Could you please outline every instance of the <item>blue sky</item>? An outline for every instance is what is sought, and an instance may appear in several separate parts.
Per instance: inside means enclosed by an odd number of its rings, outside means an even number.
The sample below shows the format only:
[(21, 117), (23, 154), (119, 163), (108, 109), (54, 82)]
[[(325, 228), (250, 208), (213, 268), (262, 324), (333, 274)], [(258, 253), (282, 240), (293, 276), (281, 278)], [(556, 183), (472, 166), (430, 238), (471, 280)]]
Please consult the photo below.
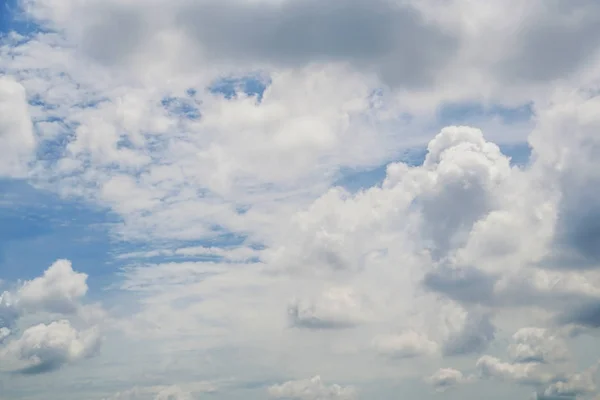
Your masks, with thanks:
[(595, 1), (514, 4), (452, 0), (439, 7), (423, 1), (351, 0), (339, 4), (292, 0), (280, 2), (157, 0), (150, 8), (146, 1), (6, 0), (0, 10), (0, 400), (195, 400), (199, 399), (346, 400), (405, 398), (465, 400), (478, 399), (597, 400), (600, 392), (597, 310), (600, 303), (600, 271), (596, 254), (598, 210), (598, 137), (600, 99), (594, 93), (600, 71), (600, 8)]

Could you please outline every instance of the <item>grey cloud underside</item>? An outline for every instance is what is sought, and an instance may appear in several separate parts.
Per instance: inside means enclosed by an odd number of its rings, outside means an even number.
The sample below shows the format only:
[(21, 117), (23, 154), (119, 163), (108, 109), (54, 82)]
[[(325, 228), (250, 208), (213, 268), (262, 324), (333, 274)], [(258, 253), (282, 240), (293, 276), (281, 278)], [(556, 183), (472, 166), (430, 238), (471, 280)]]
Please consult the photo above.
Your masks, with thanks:
[(145, 36), (151, 33), (148, 25), (140, 15), (133, 10), (128, 9), (124, 7), (109, 7), (103, 6), (98, 9), (96, 15), (97, 21), (92, 21), (89, 25), (84, 33), (81, 43), (83, 51), (104, 64), (116, 64), (122, 62), (127, 59), (136, 48), (141, 45)]
[(563, 312), (557, 319), (559, 323), (566, 324), (573, 324), (593, 328), (600, 328), (600, 300), (596, 300), (596, 301), (588, 303), (582, 306), (576, 307), (570, 310)]
[(435, 72), (458, 48), (458, 38), (443, 32), (435, 26), (426, 24), (418, 12), (408, 7), (401, 7), (384, 0), (366, 1), (362, 0), (330, 1), (309, 0), (305, 1), (288, 1), (279, 5), (238, 3), (218, 1), (201, 2), (188, 6), (179, 17), (180, 22), (206, 53), (218, 59), (258, 61), (287, 66), (294, 66), (323, 61), (346, 61), (361, 68), (374, 68), (388, 83), (402, 85), (423, 85), (430, 82)]
[(58, 370), (64, 366), (64, 361), (57, 359), (55, 360), (50, 360), (31, 366), (16, 371), (13, 373), (24, 375), (36, 375), (49, 373)]
[(600, 179), (596, 178), (584, 183), (575, 196), (572, 192), (567, 191), (562, 203), (558, 223), (558, 229), (553, 257), (549, 261), (549, 266), (574, 269), (582, 269), (597, 268), (600, 264), (600, 203), (597, 189), (600, 184)]
[[(556, 312), (558, 316), (554, 321), (559, 325), (574, 325), (589, 328), (600, 328), (600, 299), (591, 295), (557, 290), (546, 292), (541, 292), (534, 288), (528, 280), (512, 281), (506, 288), (501, 291), (494, 290), (494, 285), (498, 282), (498, 277), (484, 272), (475, 268), (467, 268), (456, 270), (443, 268), (425, 275), (422, 283), (425, 289), (439, 294), (462, 304), (467, 307), (482, 306), (494, 309), (510, 307), (535, 306)], [(486, 343), (493, 338), (493, 326), (486, 330), (485, 320), (480, 320), (480, 330), (474, 329), (475, 335), (454, 338), (451, 347), (447, 349), (446, 353), (462, 353), (461, 349), (467, 352), (477, 352), (484, 348)], [(480, 333), (488, 331), (488, 335)]]
[(440, 294), (465, 305), (476, 305), (492, 307), (537, 306), (549, 308), (556, 310), (566, 309), (570, 310), (584, 307), (589, 304), (594, 304), (598, 299), (589, 294), (557, 290), (546, 292), (535, 288), (529, 280), (512, 279), (509, 284), (501, 290), (495, 290), (495, 286), (499, 280), (499, 276), (483, 271), (474, 267), (456, 268), (449, 268), (443, 267), (426, 274), (422, 282), (425, 289)]
[[(425, 22), (422, 16), (413, 8), (393, 4), (385, 0), (334, 0), (325, 2), (317, 0), (285, 1), (280, 4), (210, 0), (184, 3), (175, 13), (177, 28), (185, 32), (195, 45), (188, 55), (198, 52), (204, 61), (243, 62), (248, 67), (266, 65), (289, 67), (300, 67), (317, 62), (347, 62), (360, 69), (376, 73), (390, 85), (411, 87), (431, 84), (439, 69), (444, 67), (458, 50), (460, 41), (456, 34), (443, 31), (438, 27)], [(136, 14), (123, 5), (108, 7), (103, 5), (98, 8), (98, 15), (108, 14), (111, 18), (98, 18), (85, 27), (82, 42), (84, 51), (93, 58), (105, 64), (115, 64), (123, 61), (144, 45), (145, 38), (152, 37), (150, 14)]]
[[(250, 2), (207, 0), (175, 0), (172, 7), (139, 13), (124, 4), (96, 4), (96, 18), (84, 23), (81, 47), (86, 54), (103, 63), (112, 65), (124, 62), (141, 50), (146, 51), (152, 48), (155, 35), (164, 27), (174, 22), (176, 29), (184, 33), (192, 45), (179, 63), (189, 66), (218, 62), (231, 63), (253, 69), (267, 66), (300, 67), (319, 62), (345, 62), (362, 71), (377, 74), (384, 82), (393, 87), (420, 88), (430, 87), (446, 75), (447, 68), (461, 67), (463, 50), (468, 52), (470, 40), (459, 30), (452, 30), (427, 21), (420, 12), (408, 5), (393, 4), (391, 0), (288, 0), (280, 2)], [(594, 57), (600, 48), (600, 7), (595, 0), (572, 1), (553, 0), (545, 2), (538, 2), (516, 32), (508, 32), (489, 46), (497, 61), (484, 68), (491, 78), (507, 84), (549, 82), (571, 76)], [(475, 59), (485, 60), (488, 56), (475, 54)], [(478, 37), (485, 37), (486, 32), (479, 32)]]
[(443, 294), (454, 300), (464, 303), (481, 304), (489, 304), (493, 303), (493, 287), (497, 280), (496, 276), (487, 274), (475, 268), (467, 268), (458, 270), (447, 268), (440, 269), (426, 274), (423, 281), (424, 286), (429, 290)]
[(17, 319), (19, 316), (19, 312), (12, 308), (2, 308), (0, 304), (0, 328), (12, 328), (14, 323)]
[[(569, 166), (562, 172), (562, 176), (559, 181), (562, 195), (559, 205), (556, 235), (554, 240), (552, 254), (540, 263), (545, 267), (578, 270), (600, 268), (600, 200), (598, 188), (600, 187), (600, 174), (594, 166), (600, 151), (600, 141), (594, 137), (583, 142), (575, 148), (569, 149), (575, 155), (569, 162)], [(590, 130), (597, 131), (600, 126), (589, 126)], [(565, 135), (570, 133), (565, 131)]]
[(497, 73), (508, 81), (532, 81), (543, 82), (562, 78), (575, 72), (583, 65), (590, 61), (600, 48), (600, 3), (594, 0), (551, 0), (541, 2), (538, 12), (516, 35), (516, 46), (503, 61), (496, 66)]
[(355, 327), (359, 324), (354, 321), (336, 318), (326, 318), (315, 315), (303, 315), (298, 305), (290, 305), (288, 308), (288, 316), (291, 326), (296, 328), (316, 330), (328, 330), (347, 329)]
[(570, 396), (572, 395), (567, 396), (557, 395), (551, 395), (537, 394), (537, 395), (534, 400), (576, 400), (576, 396)]
[(495, 337), (496, 328), (492, 323), (489, 316), (471, 312), (467, 315), (467, 320), (462, 330), (449, 337), (443, 346), (443, 351), (446, 356), (453, 356), (470, 354), (475, 353), (479, 353), (485, 350)]
[[(300, 67), (316, 62), (347, 62), (360, 70), (377, 73), (388, 85), (404, 87), (427, 87), (441, 77), (445, 68), (459, 60), (459, 53), (468, 42), (461, 32), (449, 30), (426, 21), (418, 11), (408, 5), (399, 5), (387, 0), (334, 0), (325, 2), (317, 0), (290, 0), (274, 3), (206, 0), (202, 1), (180, 0), (169, 9), (157, 13), (168, 15), (174, 11), (177, 28), (184, 32), (194, 45), (186, 56), (199, 52), (203, 63), (218, 61), (244, 63), (249, 67), (269, 65), (289, 67)], [(504, 35), (501, 43), (495, 43), (490, 50), (497, 54), (499, 61), (492, 65), (490, 72), (501, 81), (513, 84), (517, 82), (546, 82), (566, 77), (576, 72), (596, 55), (600, 47), (600, 4), (591, 0), (572, 1), (553, 0), (539, 3), (522, 24), (524, 28)], [(81, 47), (87, 54), (104, 63), (113, 64), (121, 62), (145, 46), (161, 26), (161, 18), (152, 13), (136, 13), (125, 5), (111, 6), (104, 4), (97, 6), (97, 18), (85, 24)]]

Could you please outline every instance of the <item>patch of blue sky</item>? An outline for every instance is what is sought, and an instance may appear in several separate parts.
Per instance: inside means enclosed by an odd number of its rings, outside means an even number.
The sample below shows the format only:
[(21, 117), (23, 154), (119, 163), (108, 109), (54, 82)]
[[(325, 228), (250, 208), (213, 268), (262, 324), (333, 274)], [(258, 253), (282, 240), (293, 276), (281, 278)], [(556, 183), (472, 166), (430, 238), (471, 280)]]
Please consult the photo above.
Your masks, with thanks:
[(28, 100), (29, 105), (40, 109), (44, 111), (50, 111), (58, 109), (59, 106), (55, 104), (51, 104), (44, 101), (44, 100), (40, 94), (33, 94)]
[(162, 99), (161, 103), (164, 108), (170, 115), (175, 116), (181, 117), (192, 120), (196, 120), (200, 118), (201, 114), (199, 109), (195, 103), (193, 99), (180, 97), (166, 97)]
[(208, 90), (214, 94), (220, 94), (229, 99), (235, 97), (239, 92), (247, 95), (256, 97), (257, 101), (261, 103), (265, 91), (271, 82), (269, 78), (256, 74), (258, 75), (250, 75), (242, 77), (231, 77), (221, 78), (209, 86)]
[(38, 276), (57, 259), (68, 259), (72, 261), (74, 269), (87, 273), (90, 277), (89, 283), (91, 297), (98, 296), (102, 288), (113, 279), (114, 267), (111, 267), (111, 252), (115, 246), (111, 238), (108, 224), (116, 221), (115, 217), (106, 212), (76, 201), (66, 201), (51, 193), (34, 188), (25, 182), (16, 180), (0, 180), (0, 278), (9, 282), (21, 279), (30, 279)]
[(0, 4), (0, 37), (4, 36), (12, 32), (25, 37), (30, 36), (42, 30), (40, 26), (27, 19), (23, 11), (19, 0), (3, 0)]
[[(49, 119), (45, 121), (52, 125), (52, 137), (40, 141), (36, 153), (36, 160), (43, 162), (53, 163), (57, 161), (61, 158), (70, 142), (73, 138), (73, 133), (74, 129), (67, 124), (66, 125), (62, 119)], [(39, 124), (34, 124), (40, 138), (48, 134), (48, 128), (41, 128)], [(46, 132), (39, 132), (42, 130)]]

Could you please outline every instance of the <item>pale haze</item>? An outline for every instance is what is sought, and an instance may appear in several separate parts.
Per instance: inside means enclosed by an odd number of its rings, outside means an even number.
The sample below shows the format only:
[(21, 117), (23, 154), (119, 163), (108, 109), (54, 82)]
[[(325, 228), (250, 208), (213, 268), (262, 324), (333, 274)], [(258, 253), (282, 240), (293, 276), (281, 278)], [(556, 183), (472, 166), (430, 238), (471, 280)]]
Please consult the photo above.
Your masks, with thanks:
[(600, 400), (600, 0), (0, 0), (0, 400), (507, 400)]

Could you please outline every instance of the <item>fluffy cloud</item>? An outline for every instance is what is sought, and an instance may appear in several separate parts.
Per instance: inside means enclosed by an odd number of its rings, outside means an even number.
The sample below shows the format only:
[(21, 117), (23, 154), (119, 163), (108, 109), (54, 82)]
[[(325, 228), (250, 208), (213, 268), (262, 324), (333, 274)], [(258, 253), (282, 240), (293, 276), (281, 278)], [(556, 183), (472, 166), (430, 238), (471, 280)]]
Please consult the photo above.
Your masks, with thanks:
[(274, 385), (268, 388), (268, 393), (271, 398), (277, 399), (300, 400), (315, 400), (344, 399), (354, 399), (356, 396), (356, 391), (350, 387), (343, 387), (336, 384), (328, 385), (323, 382), (318, 375), (310, 379), (291, 381), (286, 382), (279, 385)]
[(52, 371), (62, 367), (63, 365), (76, 362), (82, 359), (87, 358), (95, 354), (99, 348), (101, 341), (99, 333), (96, 329), (78, 331), (65, 319), (47, 324), (39, 324), (26, 329), (20, 337), (8, 343), (5, 348), (0, 349), (0, 357), (10, 366), (11, 362), (18, 366), (16, 370), (21, 373), (28, 374), (35, 374)]
[[(95, 325), (105, 312), (101, 308), (83, 305), (82, 301), (88, 289), (86, 282), (87, 275), (73, 270), (70, 260), (58, 260), (47, 269), (41, 276), (25, 282), (12, 292), (4, 292), (0, 297), (1, 314), (0, 327), (0, 358), (3, 363), (3, 369), (15, 371), (25, 374), (36, 374), (54, 371), (66, 365), (94, 356), (98, 351), (102, 342), (102, 336), (99, 327)], [(30, 317), (39, 318), (39, 315), (57, 315), (62, 315), (63, 319), (30, 326), (21, 331), (22, 321)], [(75, 328), (67, 316), (78, 322), (84, 328)]]
[(368, 313), (365, 309), (364, 300), (351, 289), (353, 288), (335, 287), (326, 291), (314, 300), (306, 301), (298, 300), (289, 305), (288, 312), (291, 322), (294, 326), (313, 329), (334, 329), (349, 328), (357, 325), (366, 320)]
[(597, 393), (597, 387), (596, 378), (599, 366), (595, 365), (583, 372), (570, 375), (566, 379), (558, 380), (547, 387), (543, 393), (543, 395), (549, 397), (553, 396), (558, 397), (570, 397), (577, 398), (580, 396), (592, 395)]
[(0, 176), (11, 176), (20, 177), (26, 173), (27, 163), (32, 160), (33, 153), (36, 146), (36, 138), (33, 131), (33, 127), (28, 108), (27, 97), (25, 89), (22, 85), (15, 80), (9, 77), (3, 76), (0, 80), (0, 147), (2, 150), (2, 155), (0, 163)]
[(88, 287), (86, 282), (87, 278), (86, 274), (77, 272), (72, 269), (71, 261), (66, 260), (59, 260), (54, 263), (44, 272), (42, 276), (26, 282), (23, 285), (16, 294), (20, 307), (33, 310), (41, 310), (50, 312), (67, 314), (76, 311), (80, 300), (87, 293)]
[(461, 384), (469, 382), (473, 380), (472, 377), (465, 377), (462, 372), (451, 368), (442, 368), (432, 375), (426, 378), (426, 382), (433, 386), (437, 391), (442, 392)]
[(503, 362), (497, 358), (489, 356), (482, 356), (477, 362), (477, 368), (483, 378), (494, 378), (510, 382), (516, 382), (521, 384), (530, 385), (537, 387), (551, 382), (553, 378), (552, 374), (542, 371), (539, 364), (535, 363), (522, 363), (514, 364)]
[(597, 364), (581, 372), (574, 372), (569, 364), (570, 354), (565, 342), (558, 332), (552, 333), (546, 329), (538, 328), (523, 328), (514, 334), (508, 350), (513, 362), (504, 362), (495, 357), (483, 356), (477, 362), (476, 366), (482, 378), (491, 378), (509, 382), (515, 382), (520, 384), (535, 387), (537, 399), (574, 398), (596, 394), (596, 386)]
[(411, 358), (423, 355), (431, 355), (437, 351), (437, 344), (425, 337), (415, 332), (407, 332), (397, 335), (384, 335), (376, 337), (373, 341), (373, 345), (380, 354), (394, 358)]
[(513, 361), (519, 363), (552, 363), (564, 361), (568, 358), (568, 351), (565, 343), (560, 337), (550, 334), (546, 329), (538, 328), (522, 328), (513, 335), (513, 342), (509, 348), (509, 352)]

